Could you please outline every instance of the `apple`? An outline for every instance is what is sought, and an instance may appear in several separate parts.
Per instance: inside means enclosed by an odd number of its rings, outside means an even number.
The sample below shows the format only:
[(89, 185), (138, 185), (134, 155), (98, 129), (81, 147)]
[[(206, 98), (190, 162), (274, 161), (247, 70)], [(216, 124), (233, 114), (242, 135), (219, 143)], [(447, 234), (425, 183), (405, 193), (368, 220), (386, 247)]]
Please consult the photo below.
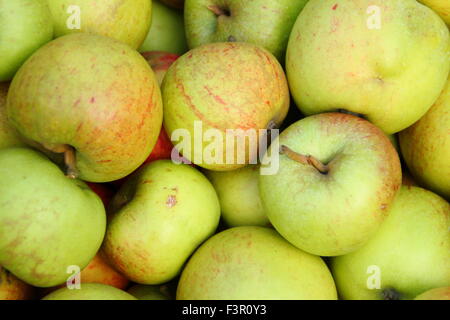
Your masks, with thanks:
[(449, 27), (450, 25), (450, 3), (446, 0), (417, 0), (420, 2), (434, 10), (446, 23)]
[(40, 153), (27, 148), (8, 148), (0, 150), (0, 219), (0, 264), (20, 279), (34, 286), (49, 287), (61, 284), (69, 278), (68, 267), (73, 266), (84, 268), (95, 255), (101, 245), (105, 231), (106, 217), (103, 205), (99, 197), (80, 180), (68, 179), (59, 168)]
[(108, 207), (111, 200), (114, 195), (114, 191), (106, 185), (104, 184), (92, 183), (88, 182), (86, 183), (89, 187), (93, 191), (99, 196), (103, 203), (106, 209)]
[(340, 297), (344, 299), (411, 299), (429, 289), (450, 285), (450, 270), (448, 266), (450, 247), (449, 229), (450, 225), (450, 206), (448, 202), (434, 193), (418, 187), (403, 186), (390, 209), (389, 215), (376, 234), (358, 251), (331, 259), (331, 267)]
[(414, 300), (450, 300), (450, 286), (446, 287), (444, 287), (431, 289), (417, 296)]
[(213, 42), (236, 41), (248, 42), (265, 48), (281, 61), (283, 61), (290, 33), (298, 15), (308, 0), (274, 0), (270, 1), (262, 0), (186, 0), (184, 12), (186, 33), (188, 43), (190, 48)]
[[(271, 223), (282, 236), (298, 248), (313, 254), (323, 256), (335, 256), (349, 253), (363, 246), (376, 232), (388, 214), (388, 209), (401, 185), (401, 167), (398, 155), (391, 142), (381, 130), (369, 122), (356, 116), (340, 113), (323, 113), (305, 118), (295, 123), (283, 131), (278, 138), (280, 148), (279, 171), (273, 175), (260, 175), (259, 180), (260, 195), (264, 209)], [(277, 152), (271, 145), (267, 152), (272, 153)]]
[(150, 51), (141, 53), (147, 61), (154, 72), (159, 85), (161, 85), (164, 77), (167, 71), (172, 64), (177, 60), (179, 56), (175, 54), (159, 51)]
[(450, 155), (450, 79), (440, 97), (427, 113), (416, 123), (399, 134), (401, 150), (404, 159), (408, 167), (416, 180), (424, 186), (450, 200), (450, 167), (449, 163)]
[(163, 286), (138, 285), (133, 285), (128, 291), (128, 293), (129, 293), (135, 297), (140, 300), (170, 300), (169, 297), (166, 292), (163, 291)]
[(321, 258), (302, 251), (291, 245), (272, 229), (254, 226), (243, 226), (229, 229), (215, 235), (204, 243), (193, 255), (182, 272), (177, 291), (177, 300), (276, 300), (280, 299), (291, 300), (335, 300), (337, 296), (334, 282), (330, 272)]
[(213, 185), (218, 195), (221, 207), (222, 217), (226, 224), (231, 227), (251, 225), (266, 227), (271, 225), (264, 210), (260, 199), (258, 185), (259, 169), (259, 165), (250, 165), (236, 170), (222, 172), (218, 171), (205, 171), (205, 174), (209, 179)]
[(182, 9), (184, 8), (184, 4), (185, 0), (159, 0), (160, 2), (165, 4), (171, 7), (178, 9)]
[(130, 280), (137, 283), (154, 285), (164, 283), (178, 275), (185, 262), (195, 249), (206, 239), (213, 234), (218, 224), (220, 216), (220, 206), (215, 190), (208, 180), (202, 174), (192, 167), (183, 164), (177, 165), (168, 160), (157, 160), (143, 167), (129, 179), (124, 184), (113, 199), (109, 211), (107, 231), (103, 245), (103, 251), (113, 267)]
[(151, 26), (146, 38), (139, 49), (140, 52), (153, 51), (163, 51), (178, 54), (183, 54), (188, 50), (187, 45), (184, 27), (183, 14), (179, 11), (154, 1), (152, 7)]
[(40, 47), (53, 39), (53, 26), (51, 22), (51, 15), (45, 0), (0, 0), (0, 65), (0, 82), (11, 80), (16, 72), (29, 56)]
[(116, 39), (129, 45), (134, 49), (138, 49), (144, 41), (151, 25), (152, 9), (152, 1), (148, 0), (99, 0), (95, 1), (87, 0), (47, 0), (51, 13), (54, 26), (55, 36), (58, 37), (72, 33), (79, 32), (83, 32), (94, 33)]
[(156, 142), (162, 124), (162, 102), (159, 86), (151, 69), (145, 59), (137, 52), (126, 45), (107, 37), (85, 33), (78, 33), (59, 38), (50, 42), (36, 52), (21, 68), (12, 81), (7, 98), (7, 114), (10, 121), (22, 135), (56, 153), (64, 153), (69, 176), (77, 177), (90, 182), (105, 182), (117, 180), (128, 175), (141, 165), (149, 155)]
[(14, 128), (8, 121), (6, 111), (6, 99), (9, 86), (9, 83), (0, 83), (0, 149), (8, 147), (24, 146), (25, 144), (18, 133)]
[(444, 86), (450, 70), (449, 47), (449, 30), (440, 18), (431, 10), (415, 1), (395, 0), (356, 0), (352, 1), (340, 0), (310, 0), (298, 17), (291, 33), (287, 49), (286, 68), (290, 89), (296, 104), (305, 115), (309, 115), (329, 111), (346, 110), (363, 116), (389, 134), (401, 131), (421, 118), (437, 99)]
[(33, 287), (27, 284), (16, 277), (7, 270), (0, 266), (0, 300), (28, 300), (32, 299), (35, 295), (35, 291)]
[[(179, 58), (171, 65), (162, 83), (162, 90), (164, 109), (164, 127), (174, 143), (173, 133), (187, 133), (188, 137), (184, 136), (182, 141), (175, 146), (183, 156), (193, 163), (206, 169), (224, 171), (243, 167), (256, 157), (257, 150), (248, 146), (243, 150), (236, 150), (240, 139), (249, 141), (248, 137), (239, 136), (238, 129), (245, 133), (254, 133), (255, 141), (266, 133), (265, 129), (280, 125), (287, 113), (289, 106), (289, 94), (287, 82), (282, 68), (277, 60), (267, 50), (248, 43), (237, 42), (235, 43), (212, 43), (193, 49)], [(198, 126), (205, 136), (209, 133), (216, 134), (214, 144), (206, 138), (198, 141)], [(218, 146), (216, 152), (207, 153), (211, 146)], [(235, 136), (226, 134), (234, 129)], [(185, 148), (178, 144), (191, 145)]]
[(86, 284), (82, 284), (80, 289), (74, 289), (62, 288), (55, 291), (44, 297), (42, 300), (138, 300), (128, 293), (114, 287), (102, 284), (92, 283), (88, 283)]

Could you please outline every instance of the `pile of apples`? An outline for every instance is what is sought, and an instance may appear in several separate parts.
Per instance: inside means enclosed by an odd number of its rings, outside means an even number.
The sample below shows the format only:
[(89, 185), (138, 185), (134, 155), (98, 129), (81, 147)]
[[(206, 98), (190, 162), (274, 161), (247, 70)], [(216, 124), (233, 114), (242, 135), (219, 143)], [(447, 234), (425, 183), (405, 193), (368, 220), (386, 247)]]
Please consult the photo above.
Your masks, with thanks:
[[(0, 0), (0, 299), (212, 300), (226, 299), (450, 299), (450, 0), (160, 0)], [(279, 129), (268, 148), (246, 149), (242, 155), (227, 139), (227, 129), (255, 132), (260, 139)], [(216, 132), (198, 142), (198, 125), (205, 132)], [(264, 173), (276, 161), (276, 171)]]

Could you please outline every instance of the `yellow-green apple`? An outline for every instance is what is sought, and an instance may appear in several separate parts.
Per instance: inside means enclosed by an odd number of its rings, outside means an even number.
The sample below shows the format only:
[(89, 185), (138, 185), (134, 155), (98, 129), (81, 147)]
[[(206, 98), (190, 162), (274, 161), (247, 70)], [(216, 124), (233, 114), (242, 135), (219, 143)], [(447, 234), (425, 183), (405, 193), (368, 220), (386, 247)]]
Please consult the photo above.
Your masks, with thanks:
[(389, 134), (400, 131), (411, 125), (424, 115), (438, 97), (445, 84), (450, 68), (449, 54), (450, 50), (449, 31), (445, 24), (433, 11), (414, 0), (310, 0), (298, 17), (290, 36), (287, 52), (286, 69), (291, 92), (298, 107), (306, 115), (341, 109), (360, 114)]
[(114, 287), (103, 284), (91, 283), (81, 284), (81, 289), (76, 289), (62, 288), (55, 291), (46, 296), (41, 300), (138, 300), (130, 294)]
[(0, 264), (20, 279), (34, 286), (49, 287), (61, 284), (69, 278), (68, 267), (75, 266), (83, 269), (95, 255), (101, 245), (105, 232), (106, 219), (105, 210), (99, 197), (82, 181), (65, 177), (60, 168), (43, 155), (33, 150), (24, 148), (5, 148), (0, 151), (0, 219)]
[(98, 0), (94, 1), (90, 0), (47, 0), (53, 20), (55, 36), (58, 37), (68, 34), (78, 32), (83, 32), (94, 33), (113, 38), (126, 43), (134, 49), (138, 49), (143, 42), (151, 26), (152, 0)]
[(20, 136), (13, 126), (8, 122), (6, 111), (6, 101), (9, 85), (9, 83), (0, 83), (0, 149), (8, 147), (21, 146), (25, 145)]
[(425, 115), (417, 122), (399, 134), (401, 150), (404, 159), (409, 169), (415, 178), (420, 184), (445, 197), (450, 200), (450, 79), (440, 97)]
[(273, 0), (269, 1), (263, 0), (186, 0), (184, 11), (186, 34), (189, 47), (193, 48), (208, 43), (214, 42), (237, 41), (248, 42), (265, 48), (281, 61), (283, 61), (290, 33), (298, 15), (308, 0)]
[(170, 66), (180, 57), (178, 55), (166, 52), (158, 51), (149, 51), (141, 53), (147, 61), (154, 72), (159, 85), (161, 85), (165, 75)]
[(335, 285), (331, 274), (323, 260), (319, 257), (307, 253), (293, 246), (284, 239), (273, 229), (255, 226), (243, 226), (225, 230), (209, 239), (194, 253), (182, 273), (177, 290), (177, 300), (274, 300), (282, 299), (317, 300), (335, 300), (337, 296)]
[(184, 4), (185, 0), (159, 0), (160, 2), (177, 9), (182, 9), (184, 8)]
[[(391, 142), (381, 130), (369, 122), (356, 116), (340, 113), (323, 113), (305, 118), (295, 123), (283, 131), (278, 138), (280, 148), (279, 171), (272, 175), (260, 175), (259, 180), (260, 196), (266, 213), (271, 223), (282, 236), (294, 245), (307, 252), (322, 256), (333, 256), (346, 254), (363, 246), (376, 232), (387, 215), (389, 206), (393, 200), (401, 184), (401, 169), (399, 157)], [(279, 152), (270, 145), (268, 152)]]
[(213, 185), (218, 195), (221, 208), (222, 217), (226, 224), (231, 227), (242, 226), (271, 226), (262, 206), (258, 187), (259, 165), (249, 165), (245, 167), (230, 171), (205, 171), (205, 173)]
[(186, 260), (201, 243), (214, 233), (218, 224), (220, 216), (220, 205), (215, 190), (208, 180), (200, 172), (188, 165), (182, 164), (178, 165), (169, 160), (157, 160), (145, 166), (127, 180), (113, 199), (109, 211), (107, 232), (103, 244), (103, 251), (113, 267), (130, 280), (140, 284), (162, 284), (177, 276)]
[(183, 14), (179, 11), (154, 1), (152, 7), (151, 27), (143, 43), (139, 49), (140, 52), (153, 51), (163, 51), (178, 54), (183, 54), (188, 50), (187, 45), (184, 27)]
[(7, 98), (7, 114), (10, 121), (22, 135), (55, 153), (64, 153), (69, 174), (91, 182), (104, 182), (117, 180), (131, 173), (145, 161), (156, 142), (162, 123), (162, 103), (160, 90), (153, 72), (146, 61), (139, 53), (128, 46), (111, 38), (85, 33), (78, 33), (65, 36), (52, 41), (41, 48), (22, 66), (12, 81)]
[(450, 272), (449, 263), (450, 241), (449, 233), (450, 223), (450, 206), (448, 202), (434, 193), (418, 187), (403, 186), (391, 207), (389, 215), (376, 234), (358, 251), (343, 256), (332, 258), (331, 267), (340, 297), (344, 299), (411, 299), (429, 289), (450, 285)]
[[(267, 134), (265, 129), (279, 126), (285, 117), (289, 107), (289, 90), (283, 69), (275, 57), (266, 50), (252, 44), (240, 42), (206, 44), (191, 50), (179, 58), (170, 67), (162, 83), (164, 110), (164, 127), (174, 143), (174, 132), (181, 135), (182, 141), (175, 146), (183, 156), (193, 163), (207, 169), (223, 171), (236, 169), (244, 166), (256, 158), (258, 150), (252, 146)], [(239, 140), (244, 141), (245, 148), (239, 148)]]
[(439, 14), (439, 15), (450, 27), (450, 2), (447, 0), (417, 0), (420, 2), (429, 7)]
[(126, 291), (135, 297), (140, 300), (170, 300), (169, 297), (165, 291), (164, 293), (164, 286), (160, 286), (154, 285), (156, 286), (146, 285), (135, 285)]
[(22, 281), (16, 277), (4, 268), (0, 266), (0, 300), (28, 300), (33, 299), (35, 295), (35, 291), (33, 287)]
[(431, 289), (417, 296), (416, 296), (414, 300), (450, 300), (450, 286), (448, 287), (444, 287)]
[(0, 82), (7, 81), (13, 78), (16, 72), (24, 62), (33, 52), (53, 38), (53, 26), (51, 22), (51, 15), (46, 0), (0, 0)]

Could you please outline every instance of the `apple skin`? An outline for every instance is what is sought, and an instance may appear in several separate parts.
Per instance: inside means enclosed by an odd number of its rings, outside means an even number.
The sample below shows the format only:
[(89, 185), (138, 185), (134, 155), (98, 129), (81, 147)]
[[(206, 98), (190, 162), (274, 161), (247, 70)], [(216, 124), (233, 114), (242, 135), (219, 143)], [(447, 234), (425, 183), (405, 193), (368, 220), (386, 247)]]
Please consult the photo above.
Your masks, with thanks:
[(126, 45), (107, 37), (85, 33), (76, 33), (56, 39), (39, 49), (21, 68), (12, 81), (7, 98), (7, 114), (10, 121), (23, 136), (42, 145), (51, 151), (57, 152), (63, 146), (70, 146), (75, 149), (75, 166), (79, 173), (79, 178), (91, 182), (105, 182), (117, 180), (128, 175), (141, 165), (149, 155), (156, 142), (162, 123), (162, 101), (159, 87), (152, 70), (141, 55)]
[(213, 185), (218, 195), (221, 207), (222, 218), (229, 227), (246, 226), (256, 226), (269, 227), (270, 223), (262, 206), (258, 187), (259, 165), (250, 165), (236, 170), (222, 172), (218, 171), (205, 171), (205, 174), (209, 179)]
[(450, 3), (446, 0), (418, 0), (418, 1), (434, 10), (446, 23), (449, 27), (450, 25)]
[[(290, 32), (298, 15), (308, 0), (274, 0), (270, 1), (262, 0), (186, 0), (184, 12), (186, 32), (189, 47), (194, 48), (207, 43), (229, 41), (231, 36), (236, 41), (248, 42), (263, 47), (269, 51), (279, 60), (283, 62)], [(216, 14), (210, 7), (215, 7), (219, 10)]]
[(11, 80), (16, 72), (29, 56), (40, 47), (53, 39), (53, 26), (51, 22), (51, 15), (45, 0), (0, 0), (0, 40), (0, 57), (0, 82)]
[(450, 200), (450, 167), (449, 163), (450, 155), (450, 80), (449, 80), (440, 97), (425, 115), (417, 122), (399, 134), (400, 144), (403, 157), (409, 169), (415, 178), (420, 184), (433, 191)]
[[(389, 215), (379, 230), (369, 241), (366, 245), (357, 251), (340, 257), (332, 258), (331, 267), (340, 297), (344, 299), (383, 299), (387, 289), (395, 292), (394, 298), (409, 300), (429, 289), (450, 285), (450, 270), (448, 266), (448, 260), (450, 248), (450, 240), (448, 232), (450, 225), (450, 205), (444, 199), (429, 191), (418, 187), (403, 186), (390, 209)], [(380, 289), (367, 289), (368, 278), (371, 274), (367, 271), (370, 265), (377, 266), (381, 272)]]
[[(245, 155), (246, 163), (237, 163), (237, 152), (231, 151), (232, 146), (225, 143), (226, 129), (236, 129), (251, 130), (265, 129), (272, 123), (279, 126), (286, 116), (289, 106), (289, 91), (284, 72), (278, 61), (267, 50), (248, 43), (237, 42), (235, 43), (213, 43), (204, 45), (191, 50), (176, 60), (169, 69), (162, 83), (162, 89), (164, 109), (164, 127), (170, 137), (176, 129), (185, 129), (190, 133), (192, 152), (180, 151), (183, 156), (193, 163), (207, 169), (220, 171), (233, 170), (244, 166), (255, 156), (256, 150), (247, 150)], [(203, 148), (195, 148), (194, 136), (194, 121), (202, 121), (203, 132), (213, 128), (222, 132), (224, 144), (223, 149), (223, 159), (217, 163), (197, 162), (198, 156), (203, 154), (205, 148), (210, 142), (204, 141)], [(227, 152), (234, 152), (234, 162), (226, 164), (226, 156)]]
[(62, 288), (55, 291), (44, 297), (42, 300), (138, 300), (128, 293), (114, 287), (102, 284), (92, 283), (87, 283), (85, 284), (81, 284), (81, 289), (74, 289)]
[(108, 207), (111, 200), (114, 195), (114, 191), (106, 185), (104, 184), (92, 183), (88, 182), (86, 183), (89, 187), (93, 191), (99, 196), (103, 203), (106, 209)]
[[(389, 206), (392, 202), (401, 184), (401, 167), (398, 155), (389, 139), (381, 130), (369, 122), (356, 116), (339, 113), (324, 113), (305, 118), (295, 123), (282, 132), (278, 138), (280, 147), (285, 145), (295, 152), (305, 155), (310, 155), (329, 166), (329, 173), (323, 174), (311, 165), (300, 163), (283, 154), (280, 155), (278, 172), (273, 175), (259, 175), (260, 194), (265, 211), (274, 228), (287, 240), (304, 251), (321, 256), (332, 256), (341, 255), (354, 251), (362, 246), (374, 235), (387, 215)], [(270, 147), (268, 152), (277, 152)]]
[(184, 53), (188, 50), (184, 27), (183, 14), (177, 10), (168, 7), (158, 2), (154, 1), (152, 5), (152, 16), (151, 21), (152, 21), (150, 29), (143, 43), (139, 49), (140, 52), (153, 51), (164, 51), (180, 55)]
[(177, 290), (177, 300), (276, 300), (280, 299), (311, 300), (333, 300), (337, 299), (335, 284), (329, 270), (323, 260), (319, 257), (308, 254), (294, 247), (272, 229), (254, 226), (243, 226), (225, 230), (209, 239), (194, 253), (182, 273)]
[(66, 281), (69, 276), (67, 272), (68, 266), (75, 265), (84, 268), (95, 255), (102, 242), (106, 226), (105, 210), (99, 197), (80, 180), (68, 179), (58, 167), (41, 154), (30, 149), (20, 148), (8, 148), (0, 150), (0, 212), (0, 264), (20, 279), (34, 286), (47, 287), (58, 285)]
[(14, 128), (9, 122), (7, 118), (6, 109), (6, 101), (9, 85), (9, 83), (0, 83), (0, 149), (10, 147), (17, 147), (24, 146), (25, 144), (20, 137), (18, 133)]
[[(134, 49), (138, 49), (141, 45), (146, 37), (151, 25), (152, 9), (152, 1), (146, 0), (99, 0), (95, 1), (87, 0), (47, 0), (53, 20), (54, 26), (55, 38), (76, 32), (84, 32), (93, 33), (113, 38), (127, 44)], [(79, 6), (81, 14), (80, 17), (80, 25), (81, 29), (68, 29), (67, 22), (71, 15), (68, 11), (69, 6)]]
[(140, 300), (170, 300), (168, 296), (163, 292), (162, 291), (162, 287), (160, 286), (138, 285), (135, 285), (129, 289), (128, 288), (128, 293), (129, 293), (135, 297)]
[(218, 224), (220, 216), (220, 205), (215, 190), (208, 180), (199, 172), (188, 165), (181, 164), (177, 165), (168, 160), (159, 160), (146, 165), (133, 175), (122, 187), (114, 198), (108, 211), (108, 225), (103, 247), (103, 251), (112, 266), (131, 281), (141, 284), (162, 284), (174, 278), (181, 270), (185, 262), (195, 249), (206, 239), (213, 234)]
[(34, 298), (35, 294), (35, 289), (31, 286), (22, 281), (16, 277), (4, 268), (0, 266), (0, 301), (5, 300), (30, 300)]
[[(306, 115), (341, 109), (361, 114), (388, 134), (398, 132), (411, 125), (424, 115), (438, 97), (445, 84), (450, 68), (450, 61), (448, 57), (450, 46), (449, 31), (441, 19), (430, 9), (414, 1), (394, 0), (359, 0), (355, 1), (337, 0), (310, 0), (298, 17), (291, 33), (287, 51), (286, 66), (288, 79), (292, 95), (299, 109)], [(368, 24), (374, 16), (367, 13), (372, 5), (380, 9), (381, 29), (369, 29)]]
[(184, 4), (185, 0), (159, 0), (159, 2), (164, 3), (164, 4), (177, 9), (182, 9), (184, 8)]
[(149, 51), (147, 52), (141, 52), (142, 55), (147, 61), (154, 72), (159, 85), (161, 85), (165, 75), (170, 66), (180, 57), (178, 55), (166, 52), (160, 51)]
[(431, 289), (417, 296), (414, 300), (450, 300), (450, 287), (440, 287), (442, 288), (437, 288)]

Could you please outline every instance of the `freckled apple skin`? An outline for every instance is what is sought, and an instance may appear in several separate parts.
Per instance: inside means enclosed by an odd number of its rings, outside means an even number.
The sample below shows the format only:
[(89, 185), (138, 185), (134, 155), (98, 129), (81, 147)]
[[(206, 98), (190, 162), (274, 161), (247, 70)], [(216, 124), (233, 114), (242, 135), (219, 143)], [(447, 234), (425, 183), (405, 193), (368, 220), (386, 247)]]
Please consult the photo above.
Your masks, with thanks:
[(102, 284), (92, 283), (86, 284), (81, 284), (81, 289), (74, 289), (62, 288), (55, 291), (44, 297), (42, 300), (138, 300), (128, 293), (114, 287)]
[(330, 272), (322, 259), (294, 247), (272, 229), (253, 226), (243, 226), (228, 229), (214, 236), (205, 242), (194, 254), (190, 259), (182, 273), (177, 290), (177, 300), (303, 300), (336, 300), (337, 296), (334, 282)]
[(450, 80), (449, 80), (440, 97), (425, 115), (417, 122), (399, 134), (401, 150), (404, 159), (409, 169), (419, 184), (433, 191), (450, 200)]
[[(226, 154), (232, 151), (232, 146), (225, 143), (225, 133), (227, 129), (266, 129), (272, 122), (279, 126), (286, 116), (289, 106), (289, 91), (284, 72), (276, 58), (266, 50), (251, 44), (238, 42), (234, 43), (211, 43), (193, 49), (179, 58), (171, 66), (165, 76), (162, 85), (162, 89), (164, 108), (164, 126), (170, 137), (176, 129), (186, 129), (190, 133), (192, 150), (188, 152), (180, 151), (182, 155), (195, 164), (207, 169), (220, 171), (231, 170), (243, 167), (255, 156), (256, 150), (246, 150), (245, 163), (237, 162), (237, 151), (234, 152), (234, 161), (230, 164), (226, 164)], [(212, 128), (222, 131), (223, 141), (223, 158), (217, 163), (195, 162), (211, 142), (204, 139), (203, 148), (195, 148), (194, 136), (194, 124), (195, 120), (202, 121), (203, 133)]]
[[(310, 155), (329, 166), (328, 174), (323, 174), (312, 166), (300, 163), (280, 154), (279, 170), (275, 175), (259, 175), (259, 187), (262, 204), (271, 223), (282, 236), (299, 248), (307, 252), (322, 256), (331, 256), (342, 255), (357, 250), (374, 235), (388, 214), (388, 209), (400, 187), (402, 178), (400, 161), (397, 153), (387, 136), (378, 128), (369, 122), (356, 116), (339, 113), (323, 113), (305, 118), (295, 123), (282, 132), (278, 138), (280, 146), (284, 145), (296, 152), (305, 155)], [(275, 152), (271, 147), (268, 152)]]
[(11, 83), (7, 100), (7, 114), (10, 121), (22, 135), (31, 140), (51, 148), (58, 145), (65, 144), (72, 146), (76, 151), (76, 166), (80, 174), (79, 178), (91, 182), (105, 182), (117, 180), (131, 173), (147, 158), (156, 142), (162, 124), (162, 104), (160, 90), (153, 72), (144, 58), (126, 45), (106, 37), (84, 33), (77, 33), (59, 38), (49, 43), (36, 52), (21, 68)]
[(25, 143), (21, 139), (19, 134), (9, 122), (7, 118), (6, 109), (6, 102), (7, 94), (9, 86), (9, 83), (0, 83), (0, 148), (25, 146)]
[(0, 219), (0, 264), (20, 279), (31, 285), (39, 287), (51, 287), (65, 282), (68, 278), (67, 267), (74, 265), (83, 270), (99, 249), (105, 233), (106, 223), (105, 209), (99, 197), (81, 180), (67, 178), (60, 169), (43, 155), (33, 150), (24, 148), (8, 148), (0, 150)]
[(108, 226), (102, 250), (113, 267), (132, 281), (141, 284), (162, 284), (174, 278), (181, 270), (182, 266), (195, 249), (215, 231), (220, 217), (220, 206), (215, 190), (206, 177), (192, 167), (183, 164), (177, 165), (169, 160), (157, 160), (143, 167), (125, 183), (114, 198), (109, 209)]
[(28, 300), (32, 299), (35, 295), (35, 291), (33, 287), (27, 284), (16, 277), (4, 268), (0, 266), (0, 300)]
[(434, 10), (446, 23), (449, 27), (450, 25), (450, 3), (446, 0), (417, 0), (420, 2)]
[[(286, 67), (290, 89), (297, 106), (306, 115), (343, 109), (361, 114), (388, 134), (396, 133), (411, 125), (422, 117), (437, 99), (446, 82), (450, 68), (449, 54), (450, 50), (449, 30), (443, 21), (430, 9), (415, 1), (393, 0), (359, 0), (355, 1), (339, 0), (310, 0), (298, 17), (290, 36), (287, 52)], [(370, 5), (380, 9), (380, 29), (375, 29), (371, 24), (376, 13), (367, 14)]]
[[(149, 30), (151, 23), (152, 1), (148, 0), (98, 0), (94, 1), (88, 0), (47, 0), (53, 19), (56, 37), (60, 37), (75, 32), (85, 32), (94, 33), (113, 38), (125, 43), (135, 49), (139, 48), (143, 42)], [(67, 22), (71, 15), (67, 11), (69, 6), (80, 6), (80, 25), (81, 29), (68, 29)]]
[[(450, 270), (449, 265), (450, 239), (449, 235), (450, 221), (450, 204), (439, 196), (427, 190), (418, 187), (402, 186), (390, 209), (388, 217), (374, 236), (360, 249), (355, 252), (331, 259), (331, 269), (341, 298), (350, 300), (383, 299), (382, 290), (387, 289), (394, 289), (398, 294), (400, 299), (411, 299), (429, 289), (450, 285)], [(374, 273), (368, 272), (368, 266), (377, 266), (380, 271), (380, 289), (367, 289), (368, 278)]]

